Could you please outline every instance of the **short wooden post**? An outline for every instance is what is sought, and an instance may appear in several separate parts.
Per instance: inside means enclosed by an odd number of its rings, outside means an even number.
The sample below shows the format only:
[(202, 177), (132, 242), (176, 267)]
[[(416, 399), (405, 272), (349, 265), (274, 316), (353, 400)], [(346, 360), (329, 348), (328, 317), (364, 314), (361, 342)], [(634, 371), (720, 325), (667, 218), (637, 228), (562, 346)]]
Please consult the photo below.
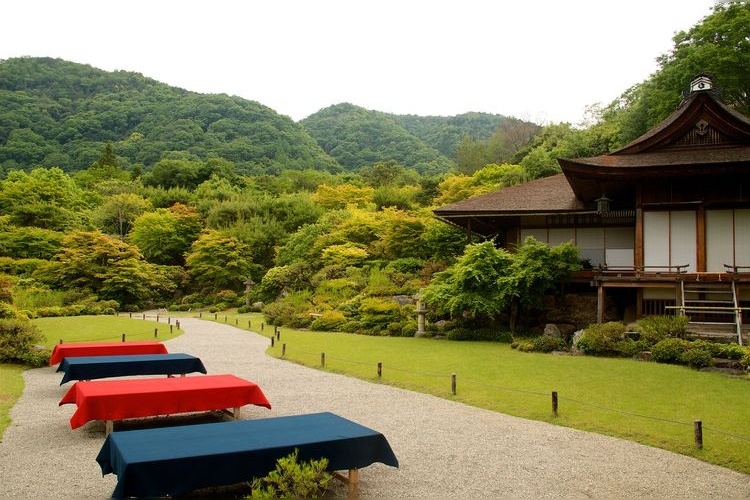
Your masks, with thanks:
[(251, 327), (251, 320), (248, 320), (248, 329), (252, 328)]
[(274, 334), (276, 334), (278, 338), (278, 327), (277, 325), (276, 325), (274, 325)]
[(265, 323), (263, 322), (261, 322), (261, 331), (265, 330), (264, 329)]
[(235, 324), (237, 327), (239, 319), (237, 318), (235, 318)]
[(286, 356), (285, 355), (286, 345), (284, 342), (282, 345), (282, 357)]
[(156, 317), (156, 321), (158, 324), (159, 320), (159, 316), (157, 313)]
[(380, 379), (382, 376), (382, 362), (378, 362), (377, 365), (377, 375)]
[(702, 420), (694, 420), (694, 433), (695, 449), (702, 449), (703, 447), (702, 424)]
[(321, 367), (325, 368), (325, 353), (323, 352), (321, 352)]
[(172, 325), (171, 324), (171, 317), (168, 316), (168, 322), (167, 320), (168, 324)]
[(170, 330), (170, 333), (173, 333), (173, 325), (170, 324), (169, 326)]
[(280, 340), (280, 332), (278, 331), (277, 330), (276, 335), (277, 340)]
[(129, 319), (132, 319), (132, 312), (129, 312)]
[(202, 319), (202, 312), (199, 312), (199, 319)]
[(554, 417), (558, 417), (558, 395), (557, 391), (552, 391), (552, 412)]
[(59, 345), (60, 343), (62, 346), (63, 342), (63, 339), (60, 339), (59, 341)]
[(214, 313), (214, 319), (217, 320), (218, 318), (218, 313)]
[(122, 333), (122, 342), (125, 342), (126, 334), (124, 333)]
[(273, 337), (271, 337), (271, 347), (274, 347), (275, 342), (275, 338)]
[(176, 326), (179, 331), (180, 328), (180, 321), (178, 320), (176, 320)]
[(226, 314), (224, 318), (225, 324), (228, 320), (228, 318)]
[(456, 395), (456, 375), (454, 372), (451, 376), (451, 390), (453, 395)]
[[(154, 331), (154, 337), (156, 338), (158, 335), (158, 328), (155, 328)], [(172, 331), (172, 327), (170, 324), (170, 332)]]
[(147, 314), (143, 313), (143, 318), (141, 319), (145, 320), (146, 319), (146, 315)]

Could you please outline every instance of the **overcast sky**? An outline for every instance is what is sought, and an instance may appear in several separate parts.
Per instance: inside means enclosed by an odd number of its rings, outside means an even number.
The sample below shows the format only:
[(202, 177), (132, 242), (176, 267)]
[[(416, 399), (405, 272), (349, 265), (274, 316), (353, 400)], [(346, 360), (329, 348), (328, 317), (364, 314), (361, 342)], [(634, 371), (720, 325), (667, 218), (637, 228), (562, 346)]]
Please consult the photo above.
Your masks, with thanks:
[(162, 82), (196, 92), (225, 93), (255, 100), (297, 121), (332, 104), (344, 102), (391, 113), (448, 116), (473, 111), (502, 114), (546, 124), (560, 122), (580, 123), (587, 105), (610, 102), (631, 86), (644, 80), (657, 69), (655, 58), (671, 49), (674, 33), (689, 29), (710, 13), (717, 0), (428, 0), (213, 0), (207, 1), (131, 0), (124, 2), (93, 0), (4, 0), (0, 9), (0, 59), (22, 56), (56, 57), (106, 70), (131, 70)]

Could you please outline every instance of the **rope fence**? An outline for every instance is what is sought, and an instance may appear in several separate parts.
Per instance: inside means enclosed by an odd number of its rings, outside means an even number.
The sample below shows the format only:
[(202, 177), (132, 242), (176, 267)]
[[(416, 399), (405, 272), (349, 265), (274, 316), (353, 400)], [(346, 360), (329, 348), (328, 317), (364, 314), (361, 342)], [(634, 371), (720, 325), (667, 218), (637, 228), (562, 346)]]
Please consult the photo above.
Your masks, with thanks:
[[(471, 384), (502, 391), (512, 392), (547, 398), (551, 399), (551, 411), (554, 418), (559, 417), (560, 403), (571, 403), (607, 412), (683, 426), (692, 428), (695, 449), (702, 449), (704, 444), (703, 439), (703, 431), (706, 430), (732, 438), (750, 442), (750, 437), (726, 431), (710, 426), (703, 425), (702, 421), (697, 419), (692, 422), (686, 422), (629, 411), (564, 396), (555, 391), (550, 393), (503, 386), (466, 378), (460, 378), (461, 383)], [(304, 350), (295, 350), (294, 353), (314, 357), (320, 356), (320, 367), (325, 369), (327, 360), (363, 366), (373, 366), (377, 371), (377, 378), (383, 378), (383, 362), (378, 362), (376, 364), (349, 359), (329, 356), (324, 352), (312, 352)], [(389, 371), (431, 378), (444, 378), (450, 381), (450, 390), (452, 395), (457, 396), (459, 376), (455, 373), (445, 374), (422, 372), (390, 366), (387, 366)], [(281, 358), (287, 357), (287, 343), (282, 343), (281, 348)], [(271, 347), (275, 346), (275, 339), (280, 339), (280, 332), (275, 335), (271, 336)]]

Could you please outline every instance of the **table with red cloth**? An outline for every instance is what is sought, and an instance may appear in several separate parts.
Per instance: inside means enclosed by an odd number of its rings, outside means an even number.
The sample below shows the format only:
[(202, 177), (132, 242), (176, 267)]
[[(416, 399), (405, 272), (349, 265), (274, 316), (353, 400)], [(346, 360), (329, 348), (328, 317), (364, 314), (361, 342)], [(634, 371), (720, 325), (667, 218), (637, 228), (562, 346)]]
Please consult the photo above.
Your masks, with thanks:
[(107, 434), (111, 431), (113, 421), (127, 419), (192, 412), (234, 409), (236, 419), (240, 407), (250, 404), (271, 408), (270, 404), (258, 385), (234, 375), (219, 375), (191, 376), (176, 378), (153, 378), (118, 380), (79, 381), (74, 384), (61, 400), (59, 405), (74, 403), (78, 407), (69, 421), (73, 430), (93, 420), (101, 420), (107, 422)]
[(166, 354), (167, 350), (163, 343), (155, 341), (128, 341), (126, 342), (102, 342), (80, 343), (56, 344), (53, 350), (50, 360), (50, 365), (56, 364), (66, 357), (95, 356), (147, 354)]

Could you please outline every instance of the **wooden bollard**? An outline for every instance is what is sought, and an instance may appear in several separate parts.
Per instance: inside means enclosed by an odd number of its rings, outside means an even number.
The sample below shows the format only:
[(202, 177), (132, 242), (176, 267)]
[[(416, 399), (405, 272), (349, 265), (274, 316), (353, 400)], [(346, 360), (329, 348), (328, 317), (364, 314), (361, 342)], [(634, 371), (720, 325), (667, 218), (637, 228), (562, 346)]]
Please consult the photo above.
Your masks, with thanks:
[(323, 352), (321, 352), (321, 367), (325, 368), (325, 353)]
[(146, 314), (144, 312), (143, 316), (143, 320), (147, 319), (146, 318)]
[(264, 325), (265, 325), (263, 321), (261, 324), (261, 331), (265, 330), (264, 329)]
[(554, 417), (558, 417), (558, 395), (557, 391), (552, 391), (552, 412)]
[(239, 325), (238, 324), (239, 319), (237, 318), (235, 318), (235, 325)]
[(159, 320), (159, 316), (157, 313), (156, 317), (156, 321), (158, 324)]
[(228, 320), (228, 316), (226, 314), (224, 318), (225, 324)]
[(214, 313), (214, 318), (216, 321), (218, 317), (218, 313)]
[(202, 312), (199, 312), (199, 319), (202, 319)]
[(124, 333), (122, 333), (122, 342), (125, 342), (126, 334)]
[(277, 330), (276, 335), (277, 340), (280, 340), (280, 332), (278, 331)]
[(282, 345), (282, 357), (286, 356), (285, 355), (286, 345), (284, 342)]
[(62, 346), (63, 342), (63, 339), (60, 339), (59, 341), (59, 345), (60, 343)]
[(451, 377), (451, 386), (452, 394), (455, 395), (456, 395), (456, 375), (454, 372)]
[[(155, 328), (154, 331), (154, 337), (156, 338), (158, 335), (158, 328)], [(171, 324), (170, 326), (170, 333), (171, 331)]]
[(132, 319), (132, 312), (129, 312), (129, 319)]
[(251, 326), (251, 320), (248, 320), (248, 327), (250, 330)]
[(695, 449), (702, 449), (703, 447), (702, 424), (702, 420), (694, 420), (694, 433)]
[(171, 325), (171, 317), (168, 317), (168, 319), (167, 323)]
[(180, 328), (180, 321), (178, 320), (176, 320), (176, 326), (179, 331)]
[(274, 337), (271, 337), (271, 345), (272, 349), (274, 347), (275, 339)]
[(169, 326), (170, 330), (170, 333), (173, 333), (173, 325), (170, 324)]
[(380, 379), (382, 376), (382, 362), (378, 362), (377, 365), (377, 375)]

